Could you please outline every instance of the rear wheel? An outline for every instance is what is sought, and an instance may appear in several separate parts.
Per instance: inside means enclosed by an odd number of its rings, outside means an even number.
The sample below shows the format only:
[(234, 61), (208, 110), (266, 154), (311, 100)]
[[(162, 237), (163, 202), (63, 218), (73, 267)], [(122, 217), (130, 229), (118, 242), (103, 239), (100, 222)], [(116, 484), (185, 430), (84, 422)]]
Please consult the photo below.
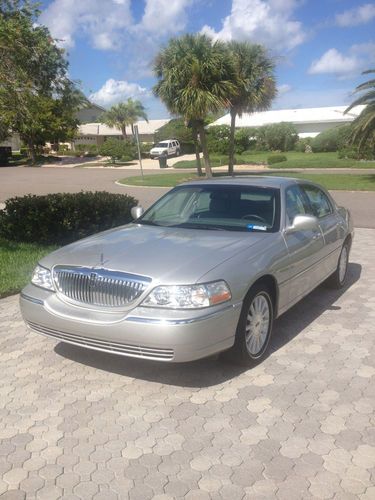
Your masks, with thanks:
[(345, 286), (347, 278), (347, 272), (349, 256), (350, 249), (350, 245), (348, 241), (345, 241), (344, 245), (343, 245), (335, 272), (329, 277), (327, 281), (328, 285), (334, 288), (339, 289)]
[(272, 332), (273, 322), (274, 317), (273, 304), (269, 290), (265, 285), (260, 284), (251, 289), (244, 302), (236, 332), (235, 342), (232, 348), (224, 354), (228, 358), (232, 361), (251, 366), (256, 364), (263, 360), (266, 356)]

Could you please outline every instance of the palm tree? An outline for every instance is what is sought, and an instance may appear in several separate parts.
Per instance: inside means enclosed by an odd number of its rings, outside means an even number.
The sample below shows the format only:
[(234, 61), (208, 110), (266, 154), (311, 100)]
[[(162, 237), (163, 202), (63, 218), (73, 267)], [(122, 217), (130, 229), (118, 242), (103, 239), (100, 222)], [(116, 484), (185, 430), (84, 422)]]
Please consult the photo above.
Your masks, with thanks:
[[(344, 111), (347, 113), (356, 106), (360, 105), (364, 105), (366, 106), (357, 118), (352, 122), (351, 129), (352, 129), (350, 139), (353, 144), (357, 144), (359, 149), (363, 148), (367, 144), (374, 146), (375, 136), (375, 79), (371, 79), (356, 87), (354, 93), (365, 92), (360, 96)], [(371, 69), (363, 72), (362, 74), (366, 74), (375, 73), (375, 69)]]
[(129, 123), (131, 126), (133, 138), (134, 136), (134, 124), (141, 118), (143, 118), (148, 123), (148, 119), (145, 108), (142, 103), (138, 100), (134, 100), (130, 98), (129, 98), (126, 103), (125, 103), (128, 108), (129, 116)]
[(113, 106), (101, 116), (101, 121), (110, 127), (120, 128), (124, 140), (127, 140), (126, 126), (130, 125), (130, 121), (129, 110), (126, 103), (120, 103)]
[(140, 101), (129, 98), (126, 102), (121, 102), (111, 107), (108, 111), (103, 114), (101, 118), (104, 123), (111, 127), (115, 127), (120, 129), (125, 140), (127, 139), (126, 126), (131, 125), (133, 137), (134, 135), (134, 125), (140, 117), (148, 121), (147, 115), (144, 107)]
[(207, 178), (212, 176), (204, 125), (204, 120), (208, 113), (229, 106), (228, 95), (235, 95), (234, 72), (226, 48), (221, 42), (213, 43), (209, 37), (201, 34), (192, 35), (188, 34), (178, 38), (171, 39), (166, 47), (157, 55), (154, 65), (154, 72), (159, 82), (154, 86), (154, 92), (165, 104), (172, 114), (183, 116), (186, 123), (190, 123), (199, 134), (202, 147), (206, 174)]
[(229, 150), (229, 156), (228, 173), (232, 176), (234, 165), (234, 140), (236, 115), (240, 116), (245, 112), (252, 112), (264, 110), (269, 108), (273, 99), (276, 95), (276, 87), (274, 73), (274, 62), (268, 55), (266, 50), (263, 46), (246, 42), (239, 42), (233, 41), (228, 43), (228, 47), (232, 62), (234, 66), (236, 77), (236, 93), (231, 97), (229, 107), (231, 118)]

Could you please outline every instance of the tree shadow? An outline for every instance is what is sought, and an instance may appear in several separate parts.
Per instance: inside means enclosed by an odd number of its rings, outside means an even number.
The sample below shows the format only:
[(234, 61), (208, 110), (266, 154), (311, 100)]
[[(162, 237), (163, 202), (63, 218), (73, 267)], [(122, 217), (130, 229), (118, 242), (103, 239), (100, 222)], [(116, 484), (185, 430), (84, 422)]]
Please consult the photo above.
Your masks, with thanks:
[[(60, 343), (55, 346), (55, 352), (59, 355), (71, 360), (96, 369), (112, 373), (166, 385), (195, 388), (208, 387), (223, 383), (235, 377), (248, 370), (248, 367), (224, 362), (219, 355), (193, 362), (173, 364), (125, 357), (117, 355), (95, 351), (64, 343)], [(331, 290), (322, 285), (312, 292), (276, 321), (274, 327), (274, 334), (269, 355), (278, 350), (293, 339), (323, 313), (327, 310), (338, 310), (342, 309), (334, 304), (351, 286), (359, 280), (361, 272), (361, 265), (354, 263), (350, 263), (348, 269), (348, 279), (346, 287), (340, 290)]]

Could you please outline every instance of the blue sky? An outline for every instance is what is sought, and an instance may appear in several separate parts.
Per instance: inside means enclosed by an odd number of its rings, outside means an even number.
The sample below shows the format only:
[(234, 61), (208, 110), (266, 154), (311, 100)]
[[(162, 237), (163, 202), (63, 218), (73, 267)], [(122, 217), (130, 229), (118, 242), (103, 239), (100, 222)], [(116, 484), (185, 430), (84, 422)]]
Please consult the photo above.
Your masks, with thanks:
[(43, 0), (41, 4), (41, 22), (49, 27), (52, 34), (66, 50), (70, 65), (69, 71), (71, 78), (81, 81), (83, 91), (95, 102), (107, 108), (119, 101), (132, 97), (143, 101), (150, 118), (164, 118), (169, 115), (161, 102), (151, 94), (155, 81), (152, 74), (152, 61), (161, 46), (165, 45), (170, 37), (186, 33), (204, 32), (217, 40), (247, 40), (266, 45), (277, 62), (276, 74), (279, 94), (273, 105), (275, 109), (337, 105), (348, 104), (353, 98), (351, 91), (366, 78), (360, 75), (363, 70), (375, 67), (375, 3), (361, 0)]

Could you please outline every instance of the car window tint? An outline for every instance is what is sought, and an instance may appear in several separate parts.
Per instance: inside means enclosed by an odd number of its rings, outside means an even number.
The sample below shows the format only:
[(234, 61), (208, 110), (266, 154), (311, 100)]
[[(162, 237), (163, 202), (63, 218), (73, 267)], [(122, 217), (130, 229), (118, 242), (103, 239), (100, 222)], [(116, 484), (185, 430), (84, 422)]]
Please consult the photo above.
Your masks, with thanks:
[(286, 199), (286, 212), (289, 224), (292, 224), (294, 217), (298, 215), (302, 215), (309, 214), (310, 210), (306, 197), (301, 189), (299, 185), (295, 185), (288, 188), (285, 193)]
[(312, 215), (317, 216), (315, 217), (321, 218), (326, 216), (332, 212), (332, 207), (330, 202), (326, 194), (322, 190), (315, 186), (305, 185), (303, 188), (306, 195), (310, 202)]

